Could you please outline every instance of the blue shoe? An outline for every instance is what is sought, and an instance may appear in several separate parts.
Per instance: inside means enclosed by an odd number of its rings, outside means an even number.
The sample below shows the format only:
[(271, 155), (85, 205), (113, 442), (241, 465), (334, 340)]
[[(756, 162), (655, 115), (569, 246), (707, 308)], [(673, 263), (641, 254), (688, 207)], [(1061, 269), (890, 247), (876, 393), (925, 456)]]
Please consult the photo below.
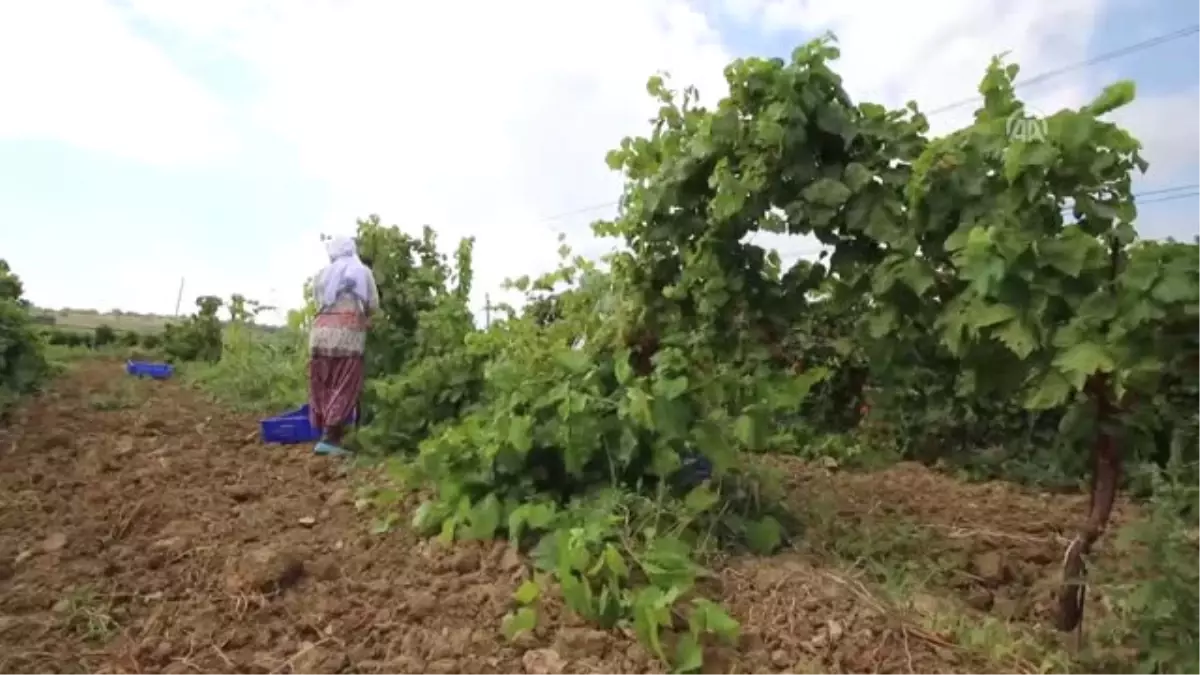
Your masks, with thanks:
[(347, 451), (339, 447), (323, 441), (317, 443), (314, 449), (314, 453), (318, 455), (325, 455), (338, 456), (347, 454)]

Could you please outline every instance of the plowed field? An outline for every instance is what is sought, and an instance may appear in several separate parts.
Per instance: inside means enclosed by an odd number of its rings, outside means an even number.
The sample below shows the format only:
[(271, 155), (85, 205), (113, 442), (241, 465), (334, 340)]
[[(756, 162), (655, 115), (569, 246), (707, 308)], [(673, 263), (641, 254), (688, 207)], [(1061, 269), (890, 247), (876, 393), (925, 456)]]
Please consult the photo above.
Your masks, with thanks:
[[(316, 457), (305, 447), (266, 446), (257, 440), (257, 419), (228, 412), (177, 382), (138, 381), (124, 376), (119, 362), (82, 361), (18, 411), (10, 427), (0, 432), (0, 672), (657, 672), (663, 669), (627, 633), (599, 631), (552, 608), (535, 634), (510, 644), (497, 629), (526, 570), (522, 557), (502, 543), (445, 547), (402, 530), (372, 535), (367, 518), (355, 509), (356, 485), (365, 475), (342, 460)], [(710, 670), (744, 672), (967, 672), (1036, 669), (1019, 648), (1006, 653), (964, 642), (964, 624), (998, 621), (1035, 645), (1053, 639), (1043, 628), (1064, 531), (1083, 510), (1081, 498), (1030, 494), (1002, 484), (967, 485), (911, 464), (872, 474), (831, 473), (793, 461), (770, 458), (814, 523), (799, 548), (773, 557), (725, 560), (717, 572), (721, 599), (743, 625), (742, 643), (708, 660)]]

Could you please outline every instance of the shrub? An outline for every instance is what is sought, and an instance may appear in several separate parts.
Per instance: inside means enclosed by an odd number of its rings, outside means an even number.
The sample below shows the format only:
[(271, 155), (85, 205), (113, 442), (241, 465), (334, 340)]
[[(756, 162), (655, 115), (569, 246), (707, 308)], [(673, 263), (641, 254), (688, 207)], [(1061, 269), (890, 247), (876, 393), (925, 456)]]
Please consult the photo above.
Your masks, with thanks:
[(23, 297), (23, 286), (18, 276), (12, 272), (6, 261), (0, 259), (0, 414), (5, 414), (18, 397), (34, 390), (49, 372), (42, 348), (42, 343), (35, 330), (29, 303)]

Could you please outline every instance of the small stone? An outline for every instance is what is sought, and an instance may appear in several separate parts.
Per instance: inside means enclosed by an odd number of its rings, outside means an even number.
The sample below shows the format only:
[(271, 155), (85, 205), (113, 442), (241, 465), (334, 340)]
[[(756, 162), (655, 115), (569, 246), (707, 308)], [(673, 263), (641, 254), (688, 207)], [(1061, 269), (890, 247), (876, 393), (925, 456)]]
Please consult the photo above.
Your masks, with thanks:
[(151, 549), (159, 549), (169, 551), (180, 551), (186, 547), (186, 541), (181, 537), (168, 537), (157, 540), (151, 544)]
[(525, 652), (522, 657), (522, 663), (526, 672), (535, 675), (546, 675), (565, 672), (566, 663), (558, 653), (552, 649), (533, 649)]
[(999, 586), (1010, 579), (1010, 571), (999, 551), (989, 551), (972, 556), (971, 567), (975, 575), (979, 577), (984, 583), (990, 586)]
[(314, 526), (316, 522), (316, 518), (310, 516), (306, 516), (298, 519), (299, 524), (305, 527), (310, 527)]
[(42, 544), (43, 551), (50, 553), (56, 552), (64, 548), (67, 542), (66, 534), (60, 533), (54, 533), (45, 539)]

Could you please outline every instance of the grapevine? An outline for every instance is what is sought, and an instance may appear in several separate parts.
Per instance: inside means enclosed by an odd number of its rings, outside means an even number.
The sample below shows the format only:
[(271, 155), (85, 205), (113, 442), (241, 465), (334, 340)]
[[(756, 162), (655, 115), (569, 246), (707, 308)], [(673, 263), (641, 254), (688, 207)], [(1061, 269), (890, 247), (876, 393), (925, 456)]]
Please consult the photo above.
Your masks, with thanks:
[[(1050, 116), (1044, 139), (1009, 139), (1006, 121), (1025, 112), (1012, 90), (1018, 67), (993, 60), (979, 87), (984, 102), (971, 125), (939, 139), (929, 138), (927, 120), (913, 103), (899, 110), (851, 100), (830, 65), (839, 52), (828, 37), (800, 46), (789, 59), (740, 59), (725, 69), (730, 93), (713, 108), (700, 106), (696, 90), (672, 91), (658, 75), (647, 86), (661, 108), (647, 136), (622, 140), (606, 161), (626, 178), (619, 217), (594, 224), (594, 231), (626, 245), (599, 263), (572, 256), (564, 245), (561, 267), (549, 274), (510, 282), (527, 297), (524, 312), (505, 309), (501, 320), (481, 332), (469, 318), (470, 241), (462, 242), (453, 264), (437, 252), (431, 228), (418, 239), (369, 219), (359, 224), (359, 240), (379, 279), (384, 306), (372, 336), (372, 424), (363, 443), (414, 457), (410, 475), (433, 489), (412, 518), (415, 528), (446, 539), (506, 537), (529, 550), (539, 572), (520, 591), (504, 629), (514, 636), (536, 625), (538, 598), (554, 587), (573, 611), (607, 626), (629, 624), (658, 657), (684, 671), (698, 668), (708, 639), (736, 639), (737, 623), (697, 591), (705, 555), (716, 546), (772, 551), (786, 539), (785, 518), (772, 499), (758, 499), (750, 452), (801, 445), (812, 428), (851, 428), (865, 411), (883, 418), (903, 403), (892, 388), (951, 398), (967, 422), (924, 441), (965, 446), (1019, 425), (1068, 451), (1079, 438), (1092, 444), (1092, 509), (1067, 555), (1059, 627), (1067, 631), (1080, 623), (1083, 560), (1104, 530), (1118, 485), (1122, 432), (1165, 375), (1196, 367), (1197, 246), (1138, 240), (1131, 176), (1146, 167), (1136, 139), (1103, 117), (1134, 97), (1131, 83), (1117, 83), (1086, 106)], [(757, 231), (814, 236), (833, 252), (785, 268), (777, 254), (752, 243)]]
[(180, 323), (169, 323), (164, 330), (163, 339), (163, 348), (170, 360), (181, 362), (193, 361), (214, 362), (219, 361), (222, 354), (223, 342), (222, 327), (217, 312), (223, 304), (222, 299), (215, 296), (202, 296), (196, 299), (197, 312)]

